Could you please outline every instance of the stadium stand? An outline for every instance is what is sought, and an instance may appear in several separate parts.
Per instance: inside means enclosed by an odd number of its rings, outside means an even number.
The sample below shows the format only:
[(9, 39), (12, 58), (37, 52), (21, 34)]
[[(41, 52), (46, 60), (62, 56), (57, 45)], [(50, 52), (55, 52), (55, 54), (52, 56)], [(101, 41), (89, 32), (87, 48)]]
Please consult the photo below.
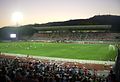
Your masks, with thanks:
[[(110, 70), (109, 75), (103, 75), (105, 74), (99, 75), (96, 69), (90, 69), (79, 66), (78, 67), (75, 63), (71, 64), (64, 62), (51, 61), (45, 60), (37, 60), (32, 58), (26, 57), (7, 56), (3, 55), (0, 51), (0, 82), (120, 82), (120, 51), (118, 51), (118, 54), (114, 71), (109, 69), (107, 70)], [(70, 41), (82, 41), (88, 41), (88, 43), (92, 43), (91, 41), (101, 41), (111, 41), (115, 43), (120, 42), (120, 37), (119, 20), (116, 16), (112, 16), (108, 15), (107, 17), (103, 15), (101, 20), (100, 16), (96, 16), (86, 20), (89, 22), (85, 22), (82, 20), (72, 20), (61, 23), (61, 22), (43, 24), (41, 25), (37, 24), (33, 25), (28, 25), (17, 27), (18, 28), (12, 27), (5, 27), (0, 29), (0, 40), (1, 42), (14, 41), (27, 41), (31, 40), (36, 41), (36, 40), (40, 41), (44, 40), (47, 41), (47, 40), (59, 42)], [(9, 36), (13, 33), (16, 34), (16, 38), (12, 38)], [(86, 67), (91, 67), (91, 66), (87, 64)], [(108, 20), (108, 18), (110, 16), (111, 17)]]
[(72, 32), (74, 33), (70, 32), (64, 32), (62, 33), (36, 33), (29, 39), (34, 40), (67, 40), (82, 41), (112, 41), (119, 40), (120, 38), (120, 33), (107, 33), (93, 32)]
[(65, 65), (61, 63), (56, 62), (40, 61), (30, 58), (11, 57), (9, 56), (0, 55), (0, 82), (116, 82), (115, 79), (115, 75), (113, 71), (111, 69), (109, 75), (106, 77), (105, 75), (99, 76), (96, 74), (96, 70), (92, 69), (86, 69), (80, 68), (75, 65), (69, 66), (71, 65)]

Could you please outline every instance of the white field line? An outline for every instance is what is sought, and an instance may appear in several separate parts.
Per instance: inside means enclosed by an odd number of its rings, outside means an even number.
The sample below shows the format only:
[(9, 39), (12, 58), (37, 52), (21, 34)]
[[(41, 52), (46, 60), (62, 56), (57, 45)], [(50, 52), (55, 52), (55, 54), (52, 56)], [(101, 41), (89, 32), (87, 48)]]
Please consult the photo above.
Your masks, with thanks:
[[(104, 61), (90, 60), (84, 60), (74, 59), (60, 58), (50, 57), (38, 56), (34, 56), (30, 55), (28, 56), (33, 58), (40, 59), (45, 59), (50, 60), (59, 61), (72, 62), (76, 62), (84, 64), (86, 63), (93, 64), (99, 64), (110, 65), (114, 65), (116, 63), (113, 61)], [(21, 54), (5, 53), (1, 53), (3, 54), (13, 56), (23, 57), (27, 57), (27, 55)]]

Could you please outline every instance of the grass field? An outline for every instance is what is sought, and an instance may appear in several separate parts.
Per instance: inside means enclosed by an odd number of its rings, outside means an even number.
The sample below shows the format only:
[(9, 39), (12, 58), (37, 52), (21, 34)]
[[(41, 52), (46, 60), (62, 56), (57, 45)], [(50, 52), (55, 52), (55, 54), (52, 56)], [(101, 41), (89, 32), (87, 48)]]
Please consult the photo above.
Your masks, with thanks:
[(56, 57), (61, 58), (79, 59), (92, 60), (108, 60), (112, 59), (114, 62), (114, 60), (116, 56), (116, 50), (114, 46), (113, 45), (103, 44), (79, 44), (75, 43), (77, 44), (71, 43), (50, 43), (34, 42), (6, 42), (2, 43), (1, 41), (0, 46), (0, 52), (12, 53), (21, 54), (26, 54), (38, 56)]

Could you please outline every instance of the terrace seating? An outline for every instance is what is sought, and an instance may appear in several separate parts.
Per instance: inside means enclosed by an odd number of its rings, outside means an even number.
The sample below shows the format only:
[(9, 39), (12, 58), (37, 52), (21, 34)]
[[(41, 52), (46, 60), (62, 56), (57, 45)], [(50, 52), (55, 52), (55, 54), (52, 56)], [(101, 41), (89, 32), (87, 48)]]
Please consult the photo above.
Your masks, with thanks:
[(25, 59), (19, 58), (13, 58), (1, 56), (0, 59), (0, 82), (115, 82), (115, 76), (112, 70), (110, 72), (109, 76), (107, 77), (103, 75), (102, 77), (98, 76), (97, 77), (96, 70), (90, 69), (86, 69), (80, 68), (75, 65), (69, 66), (71, 65), (65, 65), (61, 63), (56, 62), (40, 61), (28, 58), (23, 58)]
[(45, 33), (47, 34), (43, 33), (43, 34), (36, 33), (29, 39), (34, 40), (76, 40), (74, 41), (78, 40), (79, 41), (84, 40), (88, 40), (103, 41), (107, 41), (105, 40), (109, 41), (113, 41), (117, 39), (120, 39), (120, 33), (106, 33), (92, 32), (73, 32), (75, 33), (71, 32), (66, 33), (68, 32), (63, 33), (65, 32), (61, 33), (47, 33), (49, 34)]

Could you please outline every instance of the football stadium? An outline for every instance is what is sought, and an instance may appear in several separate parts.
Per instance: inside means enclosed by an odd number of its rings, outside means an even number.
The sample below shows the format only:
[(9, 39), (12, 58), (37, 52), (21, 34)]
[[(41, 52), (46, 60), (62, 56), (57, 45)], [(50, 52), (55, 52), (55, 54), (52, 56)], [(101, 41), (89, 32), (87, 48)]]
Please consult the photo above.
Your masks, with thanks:
[(22, 54), (20, 55), (25, 54), (31, 56), (40, 56), (47, 57), (64, 58), (71, 59), (90, 60), (109, 61), (115, 61), (115, 59), (117, 55), (117, 50), (116, 46), (118, 43), (120, 35), (119, 33), (114, 33), (108, 32), (111, 27), (111, 25), (81, 25), (77, 26), (57, 26), (39, 27), (31, 27), (37, 31), (32, 34), (33, 35), (22, 35), (21, 30), (25, 30), (23, 29), (19, 29), (19, 26), (17, 30), (12, 30), (13, 28), (6, 30), (6, 34), (7, 32), (5, 39), (7, 40), (2, 40), (4, 41), (0, 43), (1, 44), (0, 47), (1, 47), (0, 51), (5, 53)]
[(0, 82), (120, 82), (120, 0), (0, 0)]
[[(119, 49), (120, 33), (118, 32), (113, 32), (111, 31), (112, 25), (84, 25), (62, 26), (40, 26), (34, 25), (36, 26), (31, 26), (27, 25), (29, 26), (11, 27), (2, 28), (0, 31), (1, 38), (0, 39), (0, 55), (1, 61), (0, 59), (1, 64), (10, 65), (10, 64), (13, 66), (8, 66), (7, 70), (12, 68), (16, 69), (16, 74), (19, 78), (14, 79), (15, 82), (20, 81), (19, 77), (20, 78), (24, 78), (21, 76), (27, 75), (29, 72), (28, 77), (29, 79), (34, 78), (32, 79), (39, 78), (37, 82), (87, 82), (91, 80), (91, 82), (94, 82), (94, 80), (100, 82), (104, 81), (107, 82), (108, 78), (107, 78), (111, 73), (113, 77), (111, 79), (115, 80), (115, 76), (114, 73), (119, 74), (117, 70), (119, 69), (118, 64), (119, 66), (119, 53), (120, 55)], [(7, 75), (11, 76), (12, 72), (11, 74)], [(19, 74), (20, 72), (20, 76), (18, 74)], [(1, 62), (4, 61), (6, 62)]]

